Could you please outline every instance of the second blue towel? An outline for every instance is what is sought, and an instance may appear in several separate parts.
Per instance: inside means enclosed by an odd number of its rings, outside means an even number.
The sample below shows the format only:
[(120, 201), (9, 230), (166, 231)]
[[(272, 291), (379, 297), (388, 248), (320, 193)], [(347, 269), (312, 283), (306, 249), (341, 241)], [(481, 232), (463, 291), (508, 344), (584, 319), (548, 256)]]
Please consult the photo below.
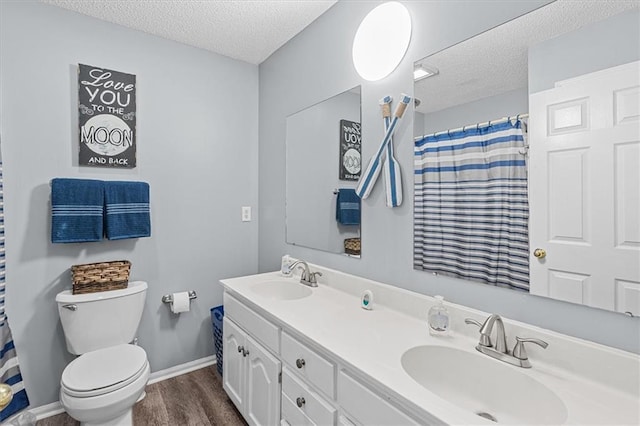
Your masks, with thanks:
[(110, 240), (145, 237), (149, 237), (151, 233), (149, 199), (149, 185), (144, 182), (134, 182), (112, 181), (110, 182), (105, 182), (106, 236)]

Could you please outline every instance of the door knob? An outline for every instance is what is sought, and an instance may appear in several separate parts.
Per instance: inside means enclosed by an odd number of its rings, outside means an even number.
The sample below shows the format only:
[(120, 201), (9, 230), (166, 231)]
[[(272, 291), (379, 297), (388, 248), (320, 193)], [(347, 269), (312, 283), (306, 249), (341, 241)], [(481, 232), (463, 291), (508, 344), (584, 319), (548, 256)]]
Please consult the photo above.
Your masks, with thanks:
[(546, 252), (545, 250), (540, 248), (536, 248), (533, 253), (536, 258), (541, 259), (546, 257)]
[(239, 353), (244, 353), (244, 347), (242, 346), (238, 346), (237, 349)]

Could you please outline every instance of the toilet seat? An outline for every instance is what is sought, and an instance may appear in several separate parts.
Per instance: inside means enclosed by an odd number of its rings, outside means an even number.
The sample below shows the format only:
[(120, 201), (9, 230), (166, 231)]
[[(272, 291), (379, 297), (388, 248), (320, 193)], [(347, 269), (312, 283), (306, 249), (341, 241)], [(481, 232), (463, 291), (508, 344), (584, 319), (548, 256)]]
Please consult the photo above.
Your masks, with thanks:
[(123, 344), (86, 353), (77, 358), (66, 367), (62, 375), (61, 382), (62, 392), (70, 396), (82, 398), (98, 396), (113, 392), (134, 382), (143, 375), (148, 368), (148, 363), (146, 353), (141, 347), (128, 344)]

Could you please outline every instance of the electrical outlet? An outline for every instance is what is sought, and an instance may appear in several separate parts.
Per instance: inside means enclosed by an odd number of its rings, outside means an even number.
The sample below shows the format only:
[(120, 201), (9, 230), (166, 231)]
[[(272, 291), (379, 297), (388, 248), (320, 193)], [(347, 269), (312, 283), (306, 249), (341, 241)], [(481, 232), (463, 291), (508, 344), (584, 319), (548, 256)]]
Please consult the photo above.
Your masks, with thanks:
[(251, 207), (249, 206), (244, 206), (243, 205), (242, 210), (241, 218), (243, 222), (247, 222), (251, 221)]

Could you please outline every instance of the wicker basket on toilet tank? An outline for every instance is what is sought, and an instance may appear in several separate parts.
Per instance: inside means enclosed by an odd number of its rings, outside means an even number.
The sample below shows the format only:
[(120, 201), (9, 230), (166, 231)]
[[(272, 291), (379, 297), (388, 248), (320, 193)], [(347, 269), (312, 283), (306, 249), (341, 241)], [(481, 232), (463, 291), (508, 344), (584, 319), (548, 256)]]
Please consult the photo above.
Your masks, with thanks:
[(74, 265), (71, 268), (73, 287), (72, 294), (79, 294), (128, 288), (129, 274), (131, 266), (131, 262), (124, 260), (116, 261)]

